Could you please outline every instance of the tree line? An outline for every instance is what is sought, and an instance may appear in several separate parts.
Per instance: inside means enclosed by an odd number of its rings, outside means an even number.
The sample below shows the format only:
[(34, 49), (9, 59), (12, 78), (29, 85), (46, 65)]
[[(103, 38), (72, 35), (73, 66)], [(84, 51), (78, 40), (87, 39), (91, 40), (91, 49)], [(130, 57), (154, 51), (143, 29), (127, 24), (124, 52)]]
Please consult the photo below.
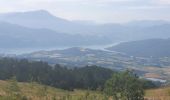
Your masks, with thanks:
[(31, 81), (36, 82), (47, 85), (55, 87), (69, 90), (73, 90), (74, 88), (89, 89), (95, 90), (98, 89), (103, 89), (106, 79), (107, 80), (111, 77), (114, 72), (113, 70), (108, 69), (95, 66), (88, 66), (80, 68), (75, 68), (69, 69), (68, 67), (64, 67), (58, 64), (57, 64), (54, 66), (52, 66), (48, 65), (48, 63), (40, 61), (29, 61), (26, 59), (21, 59), (21, 60), (9, 58), (1, 58), (0, 61), (0, 80), (4, 80), (9, 79), (14, 76), (16, 77), (17, 81), (22, 82), (29, 82)]
[[(47, 85), (54, 87), (70, 90), (72, 90), (76, 88), (81, 89), (101, 90), (103, 90), (105, 85), (106, 81), (110, 79), (113, 75), (117, 75), (121, 76), (121, 72), (117, 72), (110, 69), (100, 67), (96, 66), (87, 66), (79, 68), (72, 68), (64, 67), (58, 64), (57, 64), (54, 66), (50, 66), (48, 63), (40, 61), (29, 61), (26, 59), (21, 59), (21, 60), (9, 58), (0, 58), (0, 80), (5, 80), (10, 79), (10, 78), (15, 76), (18, 82), (37, 82), (42, 84)], [(144, 80), (141, 80), (142, 83), (144, 88), (151, 88), (155, 87), (155, 84), (152, 82)], [(124, 80), (127, 80), (125, 76)]]

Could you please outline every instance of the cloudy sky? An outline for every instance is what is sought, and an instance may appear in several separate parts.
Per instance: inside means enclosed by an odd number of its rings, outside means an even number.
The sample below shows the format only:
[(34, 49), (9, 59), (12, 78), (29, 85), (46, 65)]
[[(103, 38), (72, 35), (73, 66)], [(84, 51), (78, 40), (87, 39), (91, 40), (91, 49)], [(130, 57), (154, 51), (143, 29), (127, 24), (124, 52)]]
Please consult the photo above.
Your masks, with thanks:
[(42, 9), (46, 10), (55, 15), (69, 20), (92, 20), (98, 22), (125, 22), (135, 20), (169, 20), (170, 22), (170, 0), (0, 0), (0, 11), (1, 13), (10, 12), (27, 11), (32, 10), (38, 10)]

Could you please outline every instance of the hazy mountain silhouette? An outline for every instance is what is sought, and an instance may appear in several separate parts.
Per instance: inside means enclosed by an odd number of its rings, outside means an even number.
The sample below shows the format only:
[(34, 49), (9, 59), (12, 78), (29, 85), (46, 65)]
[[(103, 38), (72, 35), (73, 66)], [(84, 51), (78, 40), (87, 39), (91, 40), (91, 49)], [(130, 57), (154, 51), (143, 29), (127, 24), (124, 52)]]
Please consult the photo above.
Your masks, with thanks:
[(58, 32), (47, 29), (33, 29), (17, 25), (4, 22), (0, 22), (0, 42), (1, 48), (23, 48), (28, 47), (26, 48), (37, 47), (52, 47), (67, 46), (71, 46), (88, 45), (94, 45), (99, 43), (101, 44), (106, 43), (106, 44), (110, 42), (110, 41), (105, 40), (102, 38), (98, 37), (94, 38), (94, 36), (90, 36), (74, 35), (62, 33), (58, 33)]
[[(19, 12), (0, 14), (0, 21), (13, 24), (5, 28), (1, 28), (0, 33), (1, 35), (4, 31), (8, 31), (1, 38), (1, 43), (7, 43), (8, 45), (8, 39), (18, 41), (21, 46), (22, 43), (25, 47), (27, 45), (23, 44), (25, 43), (29, 45), (34, 45), (38, 42), (40, 42), (36, 45), (43, 44), (47, 44), (44, 46), (67, 45), (72, 45), (76, 46), (78, 45), (109, 44), (114, 42), (127, 41), (132, 41), (145, 39), (160, 38), (165, 38), (170, 37), (170, 23), (165, 21), (156, 21), (152, 20), (140, 21), (135, 21), (123, 24), (116, 24), (112, 23), (106, 24), (96, 24), (83, 21), (71, 21), (60, 18), (55, 16), (44, 10), (36, 10), (38, 11)], [(24, 35), (29, 32), (31, 35)], [(2, 23), (1, 22), (1, 26), (4, 27)], [(7, 35), (9, 34), (10, 36)], [(10, 35), (13, 34), (15, 35)], [(75, 35), (70, 35), (73, 34)]]
[(72, 21), (70, 21), (60, 18), (54, 16), (48, 12), (44, 10), (36, 10), (38, 11), (21, 12), (11, 13), (1, 14), (0, 16), (0, 20), (3, 21), (11, 23), (16, 24), (27, 27), (32, 28), (46, 28), (54, 30), (58, 32), (65, 32), (74, 34), (74, 32), (79, 33), (80, 28), (86, 27), (86, 25), (81, 25), (75, 22), (75, 23)]
[(170, 57), (170, 39), (147, 39), (149, 40), (144, 40), (136, 41), (121, 43), (118, 45), (113, 47), (107, 48), (110, 50), (124, 53), (131, 56), (146, 57)]

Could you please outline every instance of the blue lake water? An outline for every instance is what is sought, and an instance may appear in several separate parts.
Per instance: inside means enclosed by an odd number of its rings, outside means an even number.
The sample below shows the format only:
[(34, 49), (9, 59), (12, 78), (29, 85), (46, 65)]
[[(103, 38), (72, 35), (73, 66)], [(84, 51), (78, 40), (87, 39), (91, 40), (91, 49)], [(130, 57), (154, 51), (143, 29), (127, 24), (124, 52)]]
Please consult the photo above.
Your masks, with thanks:
[[(57, 47), (43, 48), (11, 48), (13, 49), (0, 48), (0, 54), (18, 54), (29, 53), (42, 50), (50, 51), (51, 50), (60, 50), (64, 49), (71, 48), (71, 46), (69, 48), (68, 46), (66, 47), (67, 46), (63, 46), (61, 47)], [(96, 49), (105, 50), (105, 48), (117, 45), (121, 42), (117, 42), (119, 43), (114, 43), (106, 45), (99, 45), (85, 46), (72, 46), (73, 47), (81, 47), (85, 48)]]

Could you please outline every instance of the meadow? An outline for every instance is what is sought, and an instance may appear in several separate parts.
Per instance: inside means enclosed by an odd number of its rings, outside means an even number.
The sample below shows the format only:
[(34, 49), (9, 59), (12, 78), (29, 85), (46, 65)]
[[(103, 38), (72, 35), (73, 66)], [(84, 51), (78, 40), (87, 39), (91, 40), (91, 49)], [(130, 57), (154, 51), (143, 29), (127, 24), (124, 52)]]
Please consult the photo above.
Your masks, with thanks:
[(14, 82), (8, 81), (2, 81), (1, 79), (0, 84), (0, 100), (108, 100), (108, 97), (104, 95), (100, 92), (87, 90), (79, 90), (69, 91), (55, 88), (43, 85), (38, 84), (33, 82), (31, 83), (26, 83), (18, 82), (12, 81)]
[[(43, 85), (36, 83), (33, 82), (29, 83), (18, 82), (9, 80), (5, 81), (0, 80), (0, 100), (112, 100), (112, 98), (105, 95), (101, 92), (100, 91), (82, 90), (76, 89), (73, 91), (69, 91), (52, 87)], [(149, 89), (145, 91), (145, 100), (170, 100), (170, 87), (162, 87), (164, 88), (153, 89)]]

